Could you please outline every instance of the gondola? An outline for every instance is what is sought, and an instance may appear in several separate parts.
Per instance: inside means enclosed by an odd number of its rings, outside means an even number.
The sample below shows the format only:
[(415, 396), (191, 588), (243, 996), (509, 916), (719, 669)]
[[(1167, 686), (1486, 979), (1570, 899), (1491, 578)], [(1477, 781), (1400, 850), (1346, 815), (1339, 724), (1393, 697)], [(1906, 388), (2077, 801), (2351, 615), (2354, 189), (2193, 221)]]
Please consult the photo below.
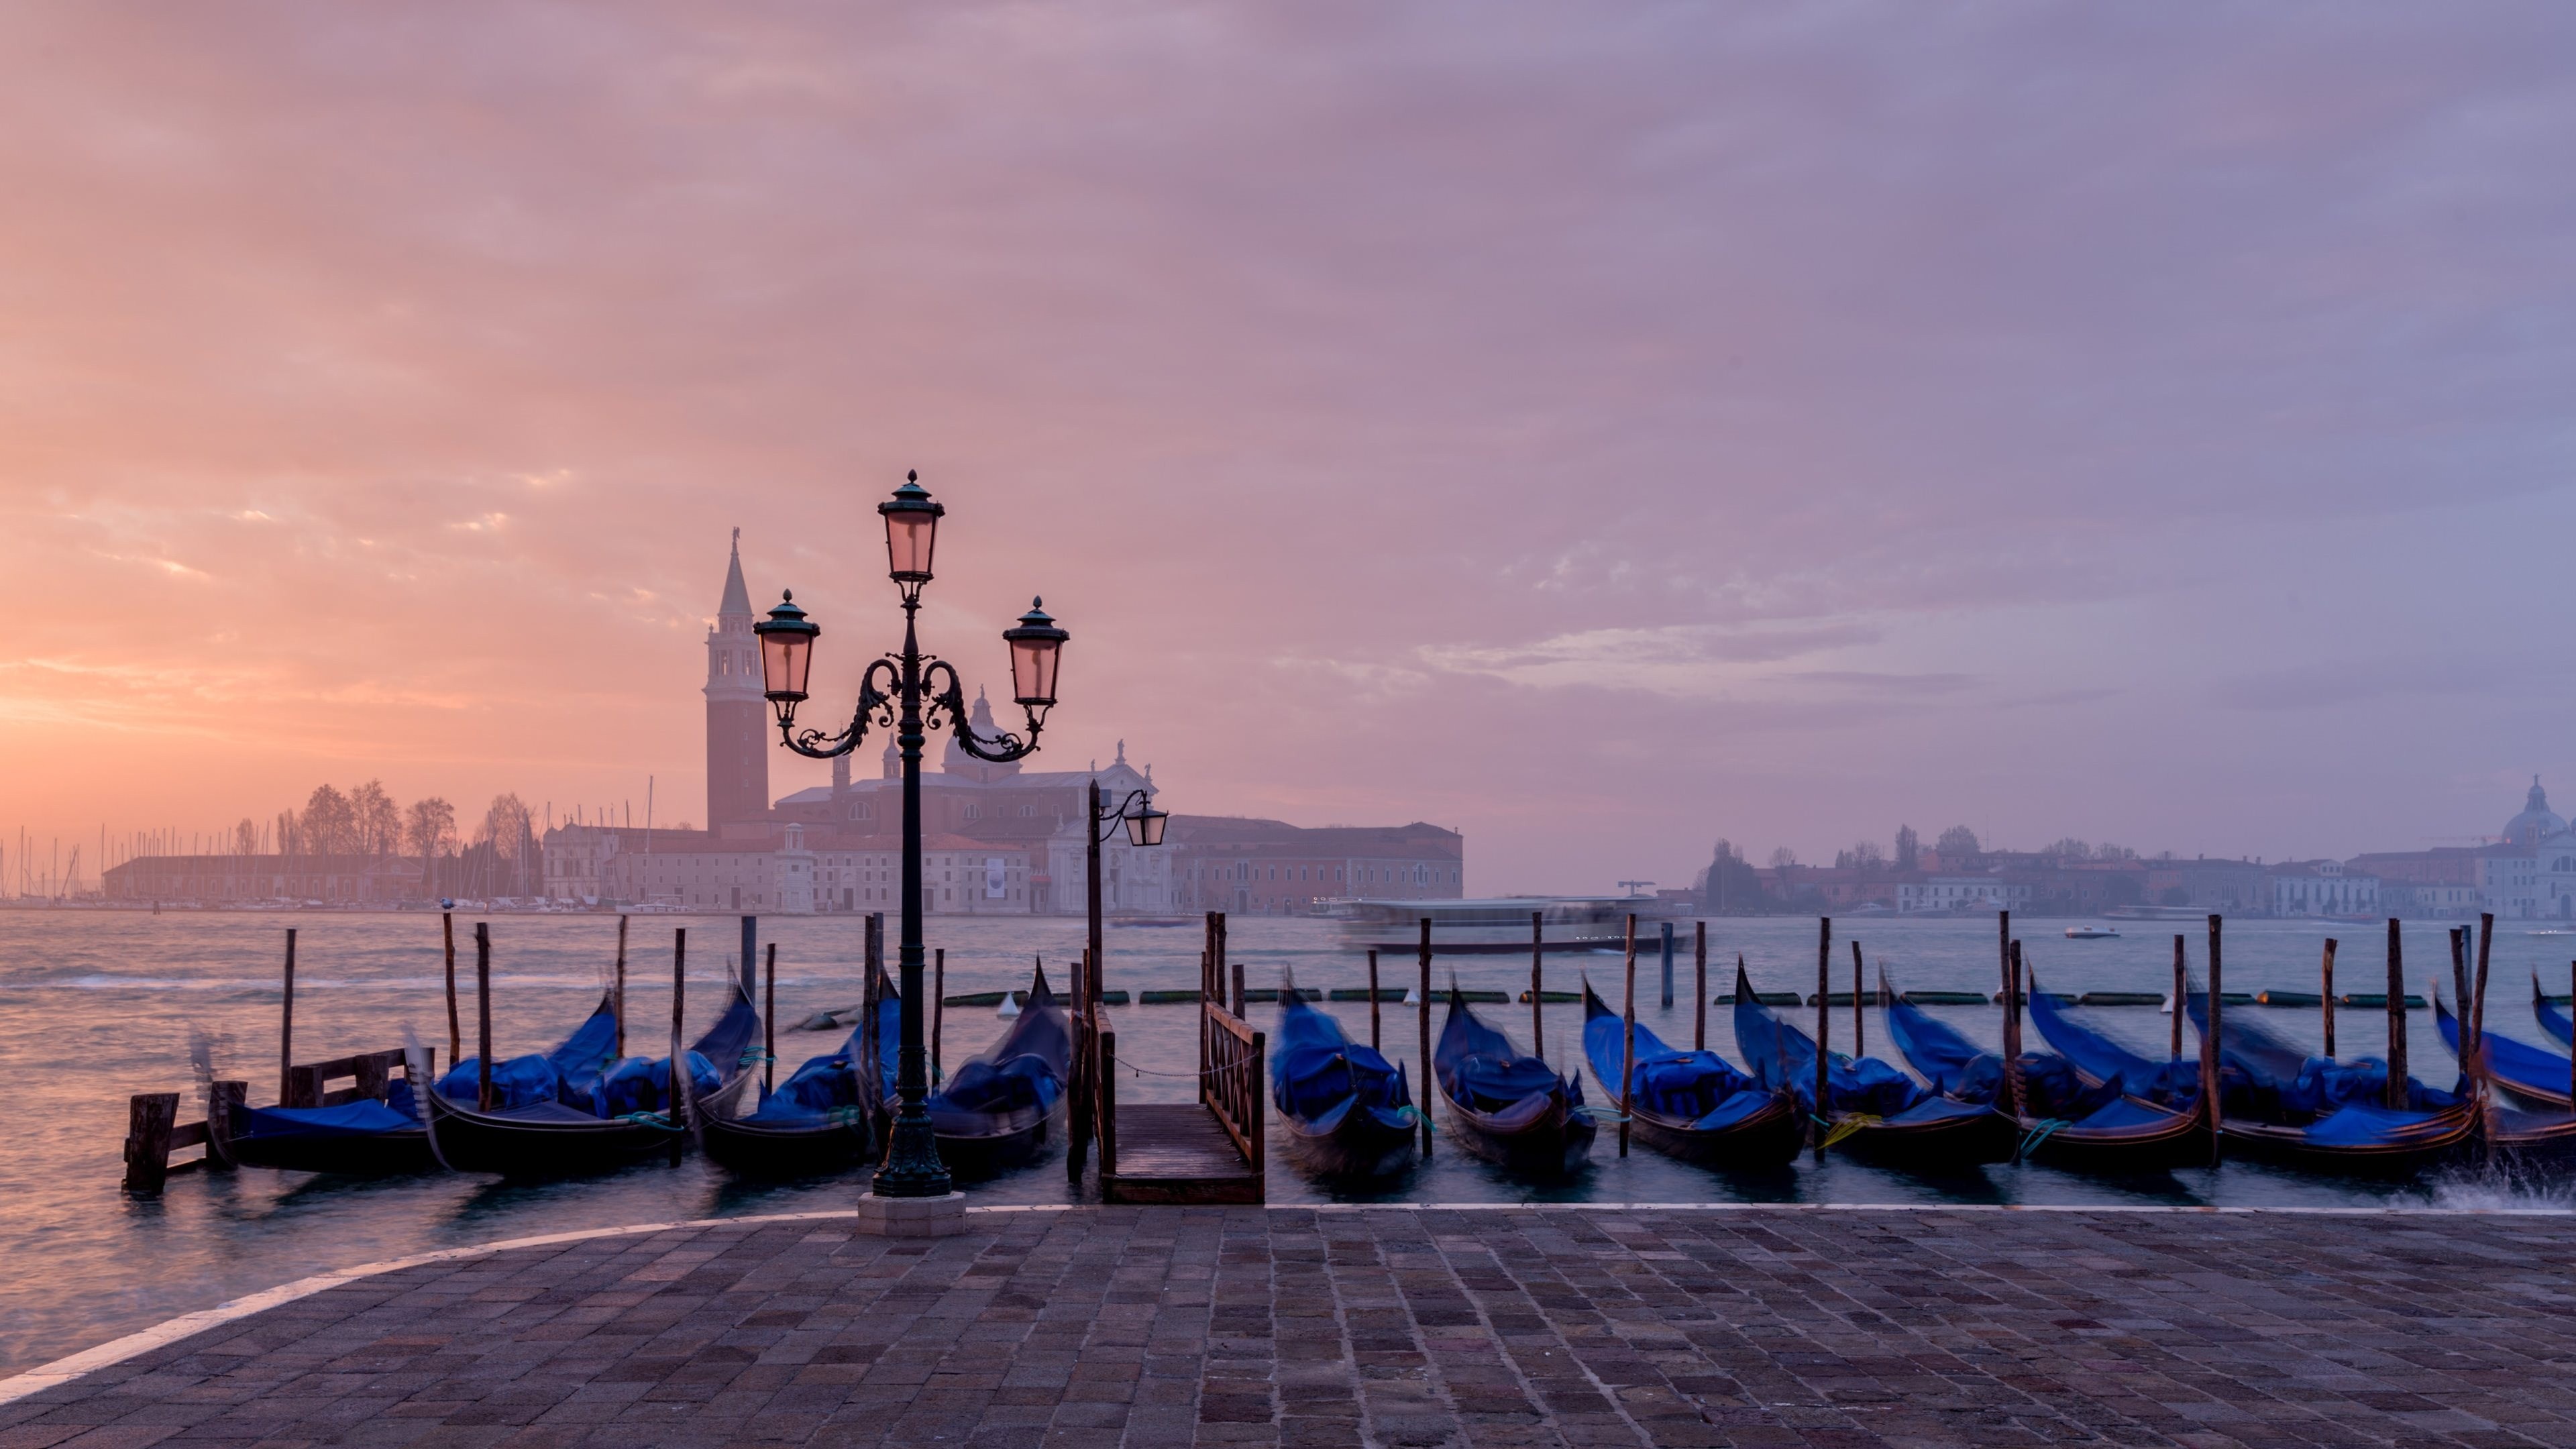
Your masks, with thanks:
[[(2118, 1080), (2088, 1080), (2067, 1057), (2056, 1053), (2023, 1051), (2018, 1062), (2022, 1084), (2020, 1157), (2054, 1167), (2092, 1172), (2146, 1174), (2186, 1165), (2206, 1165), (2210, 1159), (2209, 1136), (2198, 1112), (2162, 1104), (2126, 1092)], [(1962, 1034), (1905, 999), (1882, 972), (1880, 985), (1888, 1031), (1908, 1065), (1950, 1097), (2004, 1108), (2010, 1097), (2002, 1055), (1976, 1047)], [(2038, 988), (2034, 974), (2030, 999), (2035, 1016), (2040, 1002), (2057, 1003)]]
[(1373, 1177), (1397, 1174), (1412, 1166), (1417, 1157), (1420, 1116), (1412, 1101), (1407, 1073), (1375, 1049), (1352, 1043), (1339, 1023), (1291, 990), (1284, 992), (1280, 1026), (1269, 1047), (1273, 1099), (1291, 1156), (1306, 1170), (1325, 1176)]
[[(2480, 1034), (2486, 1049), (2486, 1071), (2494, 1084), (2519, 1099), (2565, 1112), (2570, 1104), (2570, 1059), (2489, 1029)], [(2446, 1047), (2457, 1057), (2461, 1055), (2460, 1023), (2436, 989), (2432, 1000), (2438, 1031)]]
[[(2576, 1115), (2569, 1112), (2570, 1060), (2490, 1029), (2482, 1033), (2487, 1079), (2508, 1097), (2540, 1105), (2526, 1108), (2491, 1099), (2482, 1129), (2494, 1150), (2523, 1164), (2562, 1166), (2576, 1161)], [(2455, 1057), (2460, 1055), (2460, 1023), (2435, 988), (2432, 1001), (2440, 1034)]]
[[(1615, 1104), (1624, 1098), (1632, 1133), (1647, 1146), (1672, 1157), (1715, 1168), (1758, 1170), (1782, 1168), (1794, 1160), (1806, 1141), (1806, 1117), (1793, 1093), (1765, 1085), (1710, 1051), (1672, 1049), (1644, 1024), (1636, 1024), (1634, 1058), (1627, 1056), (1627, 1021), (1598, 998), (1586, 980), (1583, 987), (1585, 1057), (1597, 1081)], [(1634, 1061), (1629, 1094), (1618, 1091), (1623, 1061)]]
[(218, 1150), (236, 1166), (359, 1176), (385, 1176), (429, 1170), (437, 1165), (420, 1112), (420, 1100), (407, 1079), (391, 1083), (384, 1099), (369, 1098), (321, 1108), (236, 1108), (232, 1118), (232, 1132)]
[(1584, 1103), (1579, 1078), (1560, 1075), (1540, 1058), (1519, 1054), (1504, 1034), (1485, 1025), (1475, 1015), (1453, 981), (1445, 1023), (1434, 1053), (1434, 1074), (1456, 1138), (1467, 1151), (1518, 1172), (1549, 1178), (1569, 1176), (1585, 1167), (1598, 1127)]
[[(2253, 1157), (2316, 1171), (2355, 1176), (2407, 1177), (2460, 1156), (2475, 1142), (2480, 1124), (2475, 1097), (2464, 1076), (2459, 1090), (2444, 1093), (2410, 1077), (2405, 1086), (2407, 1106), (2397, 1110), (2384, 1105), (2389, 1071), (2385, 1060), (2310, 1057), (2265, 1026), (2228, 1017), (2220, 1032), (2221, 1131), (2225, 1147)], [(2207, 1032), (2207, 990), (2193, 982), (2186, 991), (2187, 1008), (2198, 1030)]]
[[(740, 1176), (785, 1178), (822, 1176), (849, 1170), (881, 1155), (877, 1116), (887, 1095), (880, 1085), (866, 1081), (866, 1026), (863, 1020), (835, 1051), (809, 1059), (776, 1090), (761, 1089), (751, 1112), (700, 1118), (697, 1141), (711, 1159)], [(890, 994), (878, 999), (878, 1041), (892, 1041), (899, 1033), (899, 1000)]]
[(2546, 1034), (2564, 1045), (2576, 1046), (2576, 1021), (2571, 1021), (2569, 1014), (2558, 1009), (2544, 994), (2536, 971), (2532, 975), (2534, 1016)]
[[(991, 1048), (950, 1074), (926, 1102), (942, 1161), (952, 1175), (967, 1178), (987, 1177), (1027, 1162), (1043, 1146), (1064, 1113), (1071, 1058), (1070, 1023), (1062, 1006), (1054, 997), (1041, 966), (1035, 973), (1026, 1004)], [(883, 1106), (879, 1125), (890, 1129), (894, 1104), (892, 1056), (879, 1084)], [(898, 1001), (890, 991), (883, 1000)]]
[[(237, 1165), (286, 1170), (373, 1176), (428, 1170), (438, 1165), (425, 1119), (429, 1104), (411, 1081), (407, 1077), (389, 1084), (386, 1096), (315, 1108), (246, 1108), (235, 1111), (233, 1131), (224, 1145), (225, 1154)], [(538, 1100), (534, 1084), (559, 1082), (567, 1070), (596, 1075), (615, 1041), (615, 1020), (608, 994), (588, 1018), (552, 1050), (496, 1066), (495, 1092), (522, 1090), (525, 1102)], [(476, 1067), (470, 1062), (449, 1072), (428, 1094), (433, 1099), (439, 1091), (476, 1093)]]
[[(687, 1137), (686, 1117), (674, 1098), (671, 1059), (628, 1058), (612, 1064), (605, 1044), (595, 1058), (526, 1057), (496, 1065), (493, 1076), (496, 1106), (488, 1112), (467, 1104), (477, 1100), (477, 1065), (470, 1060), (442, 1078), (428, 1105), (434, 1147), (444, 1164), (457, 1171), (519, 1177), (559, 1177), (607, 1171), (676, 1148)], [(737, 981), (728, 1009), (685, 1055), (690, 1093), (717, 1101), (740, 1089), (741, 1076), (755, 1070), (761, 1018)], [(574, 1040), (580, 1040), (601, 1018), (596, 1014)], [(541, 1068), (552, 1068), (551, 1084)]]
[(1758, 1000), (1743, 969), (1738, 970), (1733, 1021), (1741, 1055), (1763, 1085), (1785, 1088), (1798, 1098), (1802, 1111), (1824, 1124), (1824, 1145), (1869, 1163), (1928, 1172), (1963, 1171), (2013, 1158), (2020, 1134), (2013, 1119), (1988, 1105), (1962, 1101), (1935, 1091), (1882, 1060), (1833, 1053), (1828, 1058), (1827, 1099), (1820, 1111), (1816, 1100), (1815, 1041)]

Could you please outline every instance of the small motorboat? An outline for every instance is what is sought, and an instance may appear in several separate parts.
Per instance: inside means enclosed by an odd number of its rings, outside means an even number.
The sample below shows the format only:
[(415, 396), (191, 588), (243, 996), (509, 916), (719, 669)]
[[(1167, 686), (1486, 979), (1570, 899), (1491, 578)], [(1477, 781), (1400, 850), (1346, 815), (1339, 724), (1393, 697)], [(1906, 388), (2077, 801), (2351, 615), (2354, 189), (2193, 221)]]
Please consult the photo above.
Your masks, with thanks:
[(2072, 926), (2065, 929), (2064, 934), (2065, 938), (2072, 940), (2116, 939), (2121, 935), (2116, 928), (2105, 926), (2088, 926)]

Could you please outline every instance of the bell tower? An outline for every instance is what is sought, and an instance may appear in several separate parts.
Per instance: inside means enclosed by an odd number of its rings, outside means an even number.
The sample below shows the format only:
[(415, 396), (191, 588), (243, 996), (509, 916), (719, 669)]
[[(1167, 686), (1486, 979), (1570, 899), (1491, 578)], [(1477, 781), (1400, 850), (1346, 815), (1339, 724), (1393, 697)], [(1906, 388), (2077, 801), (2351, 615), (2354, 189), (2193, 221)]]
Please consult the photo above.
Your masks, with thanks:
[(736, 527), (716, 624), (707, 634), (706, 718), (708, 829), (721, 831), (725, 826), (767, 821), (770, 811), (768, 788), (769, 713), (760, 676), (753, 613), (739, 558), (739, 532)]

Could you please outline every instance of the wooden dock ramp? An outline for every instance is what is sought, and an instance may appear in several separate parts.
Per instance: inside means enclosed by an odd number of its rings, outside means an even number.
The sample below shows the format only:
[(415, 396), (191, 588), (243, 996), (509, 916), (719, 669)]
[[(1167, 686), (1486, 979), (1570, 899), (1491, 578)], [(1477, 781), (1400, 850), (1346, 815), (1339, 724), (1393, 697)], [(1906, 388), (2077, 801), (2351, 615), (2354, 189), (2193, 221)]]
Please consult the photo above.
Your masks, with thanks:
[(1117, 1099), (1117, 1041), (1100, 1010), (1100, 971), (1086, 961), (1075, 1019), (1075, 1071), (1067, 1175), (1078, 1184), (1089, 1144), (1098, 1143), (1099, 1185), (1104, 1202), (1147, 1204), (1262, 1204), (1266, 1196), (1265, 1107), (1267, 1084), (1265, 1038), (1225, 1004), (1224, 917), (1210, 912), (1200, 994), (1198, 1101), (1194, 1103), (1120, 1103)]

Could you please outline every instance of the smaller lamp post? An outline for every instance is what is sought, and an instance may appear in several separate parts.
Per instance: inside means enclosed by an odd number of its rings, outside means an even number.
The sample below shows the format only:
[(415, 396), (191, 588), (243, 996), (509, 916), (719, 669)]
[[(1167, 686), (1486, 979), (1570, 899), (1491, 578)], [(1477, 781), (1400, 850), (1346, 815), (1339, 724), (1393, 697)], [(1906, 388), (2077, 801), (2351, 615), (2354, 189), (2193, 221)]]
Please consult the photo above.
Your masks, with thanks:
[(1152, 807), (1150, 789), (1139, 788), (1128, 793), (1114, 811), (1104, 812), (1104, 796), (1096, 776), (1088, 785), (1087, 888), (1089, 968), (1084, 987), (1086, 1006), (1098, 993), (1103, 960), (1103, 906), (1101, 848), (1115, 825), (1123, 823), (1132, 847), (1160, 847), (1169, 815)]

